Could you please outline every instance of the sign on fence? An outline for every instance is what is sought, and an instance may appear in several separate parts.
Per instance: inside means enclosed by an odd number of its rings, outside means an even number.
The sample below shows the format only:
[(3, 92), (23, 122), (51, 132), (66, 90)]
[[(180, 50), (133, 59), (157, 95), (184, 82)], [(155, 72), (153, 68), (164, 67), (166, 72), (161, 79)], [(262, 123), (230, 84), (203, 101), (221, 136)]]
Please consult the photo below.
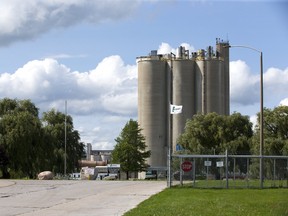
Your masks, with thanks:
[(224, 165), (223, 161), (217, 161), (217, 164), (216, 162), (217, 167), (223, 167)]
[(192, 170), (192, 163), (189, 161), (184, 161), (181, 165), (181, 167), (184, 172), (188, 172)]
[(212, 162), (210, 161), (205, 161), (204, 164), (206, 166), (211, 166), (212, 164)]

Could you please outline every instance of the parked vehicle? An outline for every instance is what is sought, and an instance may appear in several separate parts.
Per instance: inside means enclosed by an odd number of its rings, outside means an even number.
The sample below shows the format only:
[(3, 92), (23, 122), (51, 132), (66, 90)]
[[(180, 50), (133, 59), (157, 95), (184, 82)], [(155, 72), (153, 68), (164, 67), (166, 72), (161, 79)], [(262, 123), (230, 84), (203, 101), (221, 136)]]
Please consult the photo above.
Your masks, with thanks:
[(145, 179), (149, 180), (153, 179), (157, 179), (157, 174), (152, 172), (153, 171), (147, 171), (145, 175)]

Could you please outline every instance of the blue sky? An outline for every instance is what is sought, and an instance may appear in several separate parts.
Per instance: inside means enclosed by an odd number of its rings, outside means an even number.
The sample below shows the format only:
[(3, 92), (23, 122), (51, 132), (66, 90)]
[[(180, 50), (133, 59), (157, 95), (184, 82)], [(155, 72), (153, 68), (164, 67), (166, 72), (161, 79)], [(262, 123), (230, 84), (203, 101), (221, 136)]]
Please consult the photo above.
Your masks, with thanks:
[[(31, 99), (40, 109), (40, 113), (53, 108), (64, 112), (65, 99), (68, 101), (68, 113), (73, 117), (75, 129), (79, 130), (82, 141), (92, 143), (94, 149), (111, 149), (114, 145), (114, 141), (129, 118), (137, 119), (137, 72), (136, 57), (146, 55), (154, 49), (165, 52), (173, 51), (183, 43), (192, 51), (205, 48), (210, 45), (215, 46), (216, 38), (227, 40), (233, 45), (247, 45), (263, 51), (264, 61), (264, 107), (274, 108), (280, 104), (288, 105), (288, 30), (287, 19), (288, 3), (284, 1), (178, 1), (148, 0), (144, 1), (130, 0), (119, 1), (63, 0), (28, 0), (24, 1), (10, 0), (0, 0), (0, 98), (8, 97), (22, 99)], [(236, 111), (251, 116), (251, 120), (255, 121), (255, 115), (259, 110), (259, 53), (243, 48), (230, 48), (231, 88), (231, 112)]]

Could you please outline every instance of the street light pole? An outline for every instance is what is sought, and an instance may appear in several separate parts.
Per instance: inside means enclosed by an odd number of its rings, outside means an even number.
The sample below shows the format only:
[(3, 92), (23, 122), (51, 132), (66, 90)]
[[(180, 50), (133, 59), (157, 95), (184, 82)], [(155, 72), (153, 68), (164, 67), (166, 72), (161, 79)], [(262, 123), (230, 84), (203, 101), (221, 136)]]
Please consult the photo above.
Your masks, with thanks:
[(260, 162), (259, 166), (260, 180), (260, 187), (262, 190), (263, 186), (263, 146), (264, 142), (263, 129), (264, 120), (263, 109), (263, 52), (259, 50), (252, 47), (241, 45), (229, 45), (228, 48), (238, 47), (242, 48), (246, 48), (257, 52), (260, 54), (260, 117), (259, 121), (260, 127), (260, 148), (259, 152)]
[(264, 120), (263, 109), (263, 54), (261, 50), (260, 55), (260, 163), (259, 167), (260, 166), (259, 170), (260, 174), (260, 187), (262, 190), (263, 186), (263, 146), (264, 142), (263, 129)]
[(172, 91), (173, 85), (173, 56), (176, 57), (176, 55), (175, 54), (171, 52), (170, 72), (168, 78), (168, 84), (169, 82), (168, 89), (168, 102), (169, 100), (168, 108), (169, 106), (168, 113), (168, 158), (167, 181), (168, 182), (167, 185), (169, 189), (172, 185), (172, 171), (171, 167), (172, 157), (172, 137), (173, 139), (172, 132), (173, 125), (172, 120), (173, 120), (172, 117), (170, 109), (170, 107), (173, 101), (172, 100), (173, 96), (172, 95), (173, 89)]
[(67, 102), (65, 99), (65, 113), (64, 128), (65, 126), (64, 131), (64, 146), (65, 144), (64, 149), (64, 177), (66, 178), (67, 162), (67, 155), (66, 151), (67, 141)]

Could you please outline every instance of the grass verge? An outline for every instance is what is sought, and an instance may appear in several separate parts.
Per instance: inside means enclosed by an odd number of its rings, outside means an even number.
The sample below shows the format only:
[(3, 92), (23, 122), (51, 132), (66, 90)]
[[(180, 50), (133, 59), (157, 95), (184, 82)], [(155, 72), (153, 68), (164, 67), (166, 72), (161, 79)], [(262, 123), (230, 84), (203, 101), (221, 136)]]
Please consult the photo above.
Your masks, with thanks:
[(131, 210), (123, 215), (128, 216), (171, 216), (190, 216), (221, 215), (265, 216), (283, 216), (288, 215), (288, 207), (287, 203), (288, 197), (288, 189), (280, 188), (282, 189), (227, 189), (196, 189), (185, 187), (172, 187), (161, 192), (144, 201), (136, 208)]

